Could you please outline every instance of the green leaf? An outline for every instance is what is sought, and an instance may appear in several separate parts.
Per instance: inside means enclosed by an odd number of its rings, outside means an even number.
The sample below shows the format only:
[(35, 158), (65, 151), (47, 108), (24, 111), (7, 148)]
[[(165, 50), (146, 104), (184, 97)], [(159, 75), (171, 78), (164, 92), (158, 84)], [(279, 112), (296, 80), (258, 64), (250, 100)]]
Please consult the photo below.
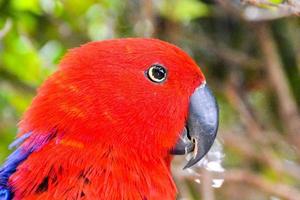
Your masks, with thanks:
[(279, 4), (283, 3), (283, 0), (269, 0), (270, 3)]
[(196, 18), (207, 16), (210, 14), (210, 8), (207, 4), (194, 0), (173, 0), (169, 1), (165, 0), (160, 7), (160, 12), (161, 10), (162, 15), (174, 21), (184, 22), (188, 22)]
[(41, 14), (41, 9), (40, 5), (39, 0), (11, 0), (10, 3), (12, 8), (18, 11), (30, 11), (36, 14)]

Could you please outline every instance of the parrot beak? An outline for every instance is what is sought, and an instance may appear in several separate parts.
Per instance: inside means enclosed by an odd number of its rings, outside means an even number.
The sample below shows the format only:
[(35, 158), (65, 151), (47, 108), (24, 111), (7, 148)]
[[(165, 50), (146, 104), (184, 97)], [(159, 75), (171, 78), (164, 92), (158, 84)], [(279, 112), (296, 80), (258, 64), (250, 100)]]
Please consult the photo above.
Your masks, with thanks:
[(218, 106), (215, 98), (210, 90), (206, 84), (204, 83), (196, 89), (190, 98), (189, 112), (186, 126), (183, 131), (176, 145), (171, 151), (172, 154), (178, 155), (182, 155), (192, 153), (192, 157), (185, 166), (184, 169), (188, 168), (192, 166), (202, 159), (207, 153), (210, 149), (216, 137), (218, 128), (219, 115)]

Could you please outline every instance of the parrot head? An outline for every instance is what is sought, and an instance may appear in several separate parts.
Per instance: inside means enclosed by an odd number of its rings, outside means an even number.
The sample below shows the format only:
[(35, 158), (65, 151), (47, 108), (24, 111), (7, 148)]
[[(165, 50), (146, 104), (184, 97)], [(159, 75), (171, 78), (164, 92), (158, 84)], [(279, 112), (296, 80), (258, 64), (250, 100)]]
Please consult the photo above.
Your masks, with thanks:
[[(133, 150), (143, 155), (153, 155), (166, 157), (171, 154), (181, 154), (194, 153), (185, 167), (190, 167), (199, 161), (208, 151), (212, 145), (218, 129), (218, 107), (215, 99), (207, 86), (205, 78), (197, 64), (183, 51), (174, 45), (155, 39), (116, 39), (89, 43), (69, 51), (63, 59), (58, 70), (42, 85), (20, 124), (21, 133), (31, 132), (40, 136), (54, 131), (58, 140), (67, 141), (71, 144), (79, 145), (104, 143), (112, 148), (124, 150), (128, 149)], [(185, 136), (189, 140), (182, 140)]]

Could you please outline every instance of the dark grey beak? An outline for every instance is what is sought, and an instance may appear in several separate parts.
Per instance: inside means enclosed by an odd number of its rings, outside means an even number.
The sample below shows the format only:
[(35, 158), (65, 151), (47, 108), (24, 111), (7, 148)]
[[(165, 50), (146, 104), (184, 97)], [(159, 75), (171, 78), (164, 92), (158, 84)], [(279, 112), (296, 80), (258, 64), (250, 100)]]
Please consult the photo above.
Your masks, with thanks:
[(188, 168), (192, 166), (202, 159), (207, 153), (211, 147), (216, 137), (218, 128), (219, 115), (218, 106), (216, 100), (212, 94), (210, 90), (206, 84), (203, 84), (197, 88), (190, 98), (189, 113), (187, 120), (186, 126), (183, 131), (180, 138), (175, 146), (170, 153), (177, 155), (181, 155), (193, 152), (192, 153), (192, 158), (188, 162), (184, 168)]

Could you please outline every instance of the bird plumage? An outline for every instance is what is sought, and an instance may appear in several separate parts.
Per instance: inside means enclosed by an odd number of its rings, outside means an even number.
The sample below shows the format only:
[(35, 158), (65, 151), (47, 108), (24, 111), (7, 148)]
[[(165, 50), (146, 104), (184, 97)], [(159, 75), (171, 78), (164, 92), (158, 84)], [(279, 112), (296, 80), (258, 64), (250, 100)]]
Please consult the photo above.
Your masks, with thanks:
[[(176, 187), (173, 181), (170, 170), (170, 162), (172, 157), (169, 152), (176, 142), (184, 126), (188, 110), (189, 97), (198, 85), (204, 82), (204, 77), (200, 70), (192, 59), (180, 49), (168, 43), (153, 39), (120, 39), (97, 42), (92, 42), (69, 51), (62, 61), (59, 68), (41, 87), (19, 125), (20, 130), (19, 137), (25, 137), (18, 148), (7, 160), (1, 169), (0, 175), (1, 185), (0, 194), (13, 195), (14, 199), (117, 199), (149, 199), (176, 199)], [(160, 63), (168, 68), (168, 79), (162, 85), (149, 81), (145, 75), (147, 68), (156, 63)]]

